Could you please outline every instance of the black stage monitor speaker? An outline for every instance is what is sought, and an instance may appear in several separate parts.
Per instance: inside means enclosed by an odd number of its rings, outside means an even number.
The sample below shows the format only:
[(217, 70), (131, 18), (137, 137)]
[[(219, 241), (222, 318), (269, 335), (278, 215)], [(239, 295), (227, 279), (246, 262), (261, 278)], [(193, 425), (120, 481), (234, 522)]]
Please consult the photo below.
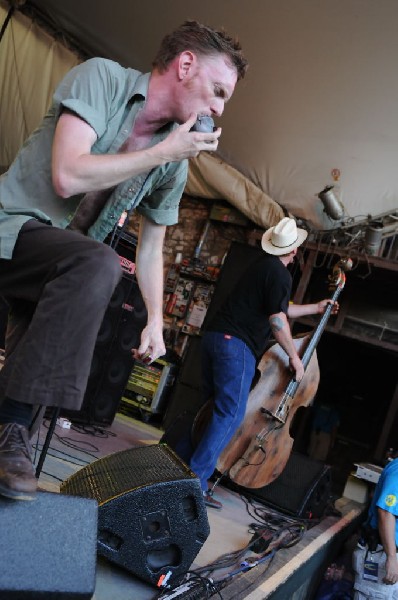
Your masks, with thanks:
[(99, 505), (98, 526), (98, 553), (142, 579), (156, 585), (162, 575), (169, 574), (170, 580), (187, 571), (209, 534), (209, 525), (199, 480), (167, 445), (157, 444), (114, 453), (97, 461), (75, 473), (61, 485), (61, 493), (97, 499)]
[(131, 348), (139, 347), (141, 333), (147, 321), (147, 312), (136, 280), (132, 276), (123, 275), (121, 282), (117, 286), (109, 304), (97, 337), (87, 386), (81, 409), (77, 411), (63, 410), (61, 414), (74, 422), (108, 426), (112, 424), (134, 363), (131, 352)]
[(303, 518), (321, 518), (330, 499), (331, 491), (331, 470), (330, 466), (301, 454), (293, 452), (280, 476), (275, 481), (268, 485), (257, 489), (245, 489), (242, 494), (271, 506), (281, 511)]
[(0, 600), (84, 600), (92, 598), (95, 587), (97, 528), (97, 503), (91, 499), (74, 498), (52, 493), (39, 492), (34, 502), (22, 502), (0, 498), (0, 565)]

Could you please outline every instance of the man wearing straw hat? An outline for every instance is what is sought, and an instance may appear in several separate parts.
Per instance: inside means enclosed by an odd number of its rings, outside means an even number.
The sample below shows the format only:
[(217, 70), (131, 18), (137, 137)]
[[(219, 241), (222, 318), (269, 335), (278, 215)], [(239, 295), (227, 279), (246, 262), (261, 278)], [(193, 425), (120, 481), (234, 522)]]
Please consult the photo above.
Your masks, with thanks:
[[(264, 351), (271, 334), (288, 355), (290, 368), (298, 382), (303, 378), (304, 368), (293, 341), (288, 319), (314, 314), (322, 314), (331, 300), (326, 299), (314, 304), (299, 305), (289, 304), (292, 286), (292, 278), (287, 267), (294, 261), (298, 248), (306, 240), (307, 232), (297, 227), (294, 219), (285, 217), (275, 226), (267, 230), (262, 236), (261, 245), (264, 252), (248, 267), (228, 298), (208, 324), (202, 340), (202, 377), (204, 399), (214, 399), (213, 413), (201, 440), (194, 450), (190, 449), (190, 455), (182, 456), (200, 479), (206, 505), (221, 509), (221, 503), (214, 498), (208, 488), (207, 480), (212, 475), (219, 455), (229, 442), (245, 415), (247, 400), (258, 360)], [(337, 302), (332, 312), (338, 312)]]

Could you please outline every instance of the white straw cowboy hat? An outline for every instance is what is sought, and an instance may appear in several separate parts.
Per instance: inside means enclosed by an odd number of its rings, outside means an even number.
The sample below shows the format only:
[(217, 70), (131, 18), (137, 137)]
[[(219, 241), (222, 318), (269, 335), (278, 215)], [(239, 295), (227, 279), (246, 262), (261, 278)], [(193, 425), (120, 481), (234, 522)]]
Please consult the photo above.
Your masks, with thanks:
[(276, 225), (268, 229), (262, 236), (261, 245), (263, 250), (270, 254), (277, 255), (282, 255), (287, 254), (302, 244), (307, 236), (307, 231), (299, 228), (297, 228), (295, 220), (286, 216)]

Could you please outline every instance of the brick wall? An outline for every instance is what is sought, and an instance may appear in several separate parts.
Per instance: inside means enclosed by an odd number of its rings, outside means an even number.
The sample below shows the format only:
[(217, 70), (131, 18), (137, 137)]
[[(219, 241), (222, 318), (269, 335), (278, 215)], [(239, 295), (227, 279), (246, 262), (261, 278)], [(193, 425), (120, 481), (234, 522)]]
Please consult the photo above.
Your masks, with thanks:
[[(180, 207), (178, 224), (167, 227), (164, 249), (164, 262), (166, 271), (174, 261), (177, 253), (181, 253), (183, 258), (193, 258), (195, 250), (203, 232), (210, 213), (213, 201), (194, 198), (187, 196), (183, 196)], [(234, 225), (218, 221), (211, 220), (206, 237), (202, 246), (199, 259), (209, 265), (219, 265), (229, 248), (231, 241), (237, 241), (244, 243), (253, 243), (259, 236), (259, 231), (254, 225), (244, 226)], [(138, 234), (139, 215), (133, 214), (129, 223), (129, 230), (133, 233)]]

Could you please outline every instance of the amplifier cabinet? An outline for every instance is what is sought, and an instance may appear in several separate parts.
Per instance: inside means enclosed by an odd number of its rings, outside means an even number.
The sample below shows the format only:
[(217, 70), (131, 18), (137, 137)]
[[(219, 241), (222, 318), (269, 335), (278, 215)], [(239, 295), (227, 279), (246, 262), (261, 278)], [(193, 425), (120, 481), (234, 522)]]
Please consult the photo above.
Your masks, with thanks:
[(137, 360), (134, 364), (127, 382), (121, 401), (119, 411), (128, 414), (130, 409), (139, 408), (151, 414), (162, 414), (165, 409), (169, 394), (174, 383), (177, 365), (162, 359), (157, 359), (150, 366)]

